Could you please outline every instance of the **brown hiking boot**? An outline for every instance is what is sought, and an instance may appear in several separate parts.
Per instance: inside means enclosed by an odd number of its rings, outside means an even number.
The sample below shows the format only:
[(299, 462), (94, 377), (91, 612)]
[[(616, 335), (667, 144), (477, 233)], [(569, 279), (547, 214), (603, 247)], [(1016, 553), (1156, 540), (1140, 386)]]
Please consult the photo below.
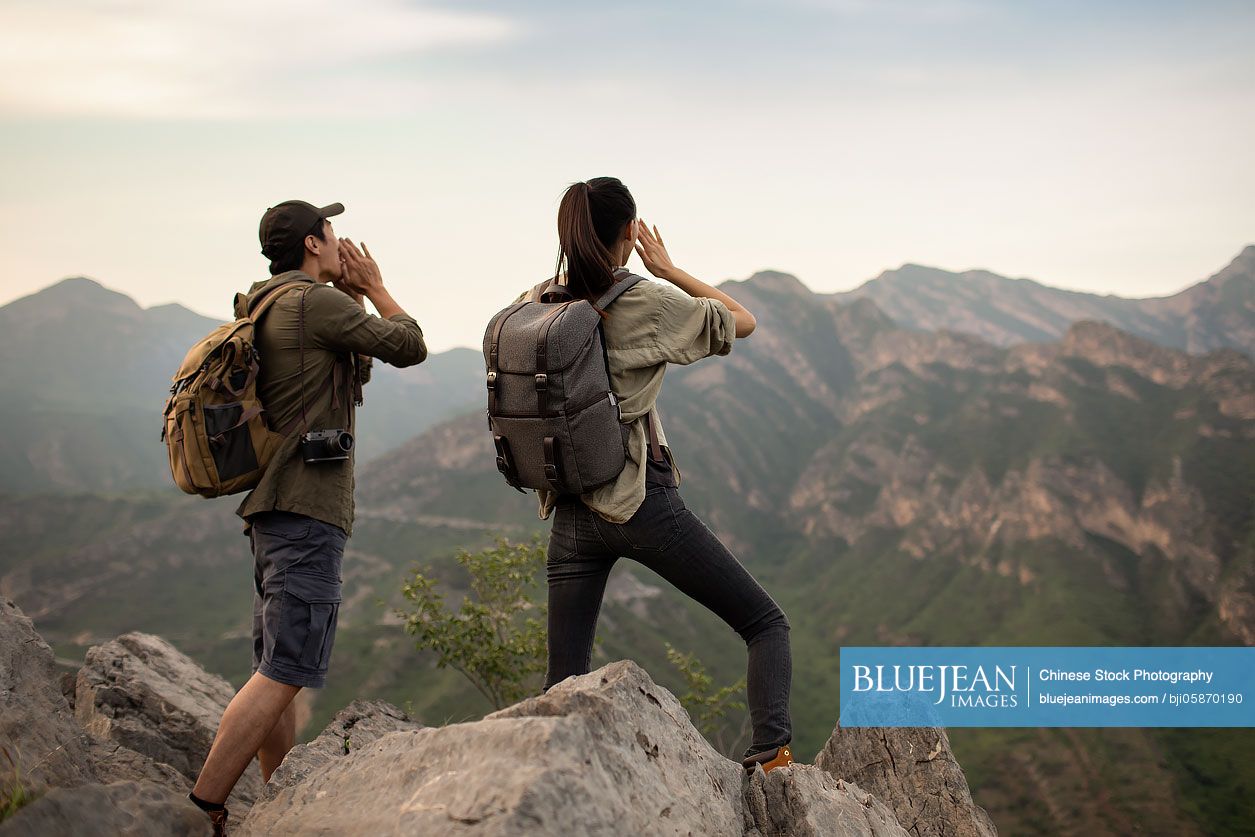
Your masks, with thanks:
[(226, 807), (219, 811), (206, 811), (212, 825), (214, 837), (224, 837), (228, 834), (227, 827), (228, 812)]
[(742, 764), (746, 771), (752, 771), (757, 766), (761, 766), (765, 772), (769, 772), (774, 768), (787, 766), (793, 762), (791, 750), (787, 744), (779, 747), (759, 753), (742, 760)]

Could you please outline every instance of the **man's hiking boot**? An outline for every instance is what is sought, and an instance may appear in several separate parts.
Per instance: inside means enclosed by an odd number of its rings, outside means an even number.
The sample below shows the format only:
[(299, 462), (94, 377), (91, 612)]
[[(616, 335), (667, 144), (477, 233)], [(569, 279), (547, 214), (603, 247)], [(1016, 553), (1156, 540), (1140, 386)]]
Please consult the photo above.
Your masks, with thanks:
[(214, 837), (224, 837), (228, 834), (227, 827), (228, 812), (226, 807), (219, 811), (207, 811), (213, 830)]
[(793, 762), (791, 750), (788, 744), (749, 756), (741, 761), (746, 771), (753, 771), (756, 766), (761, 766), (765, 772), (769, 772), (773, 769), (789, 765)]
[(204, 801), (197, 798), (194, 793), (189, 793), (188, 797), (209, 819), (212, 826), (214, 837), (225, 837), (228, 833), (227, 829), (228, 811), (225, 806), (218, 806)]

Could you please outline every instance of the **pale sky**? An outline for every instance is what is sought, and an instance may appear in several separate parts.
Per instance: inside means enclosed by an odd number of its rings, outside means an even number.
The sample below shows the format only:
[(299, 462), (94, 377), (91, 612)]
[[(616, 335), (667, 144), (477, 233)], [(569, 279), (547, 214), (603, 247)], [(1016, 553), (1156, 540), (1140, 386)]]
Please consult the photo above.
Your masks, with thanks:
[(766, 269), (788, 270), (817, 291), (845, 290), (907, 261), (956, 270), (980, 267), (1061, 287), (1132, 296), (1166, 295), (1207, 277), (1255, 237), (1255, 2), (985, 2), (978, 0), (730, 0), (721, 3), (411, 2), (404, 0), (217, 0), (0, 0), (0, 227), (5, 255), (0, 304), (72, 275), (88, 275), (149, 305), (174, 301), (225, 319), (233, 293), (268, 273), (256, 237), (264, 208), (287, 198), (346, 203), (336, 231), (371, 245), (394, 296), (421, 322), (433, 350), (478, 345), (490, 314), (554, 268), (556, 203), (566, 184), (600, 175), (618, 176), (634, 191), (643, 218), (661, 228), (677, 264), (712, 283)]

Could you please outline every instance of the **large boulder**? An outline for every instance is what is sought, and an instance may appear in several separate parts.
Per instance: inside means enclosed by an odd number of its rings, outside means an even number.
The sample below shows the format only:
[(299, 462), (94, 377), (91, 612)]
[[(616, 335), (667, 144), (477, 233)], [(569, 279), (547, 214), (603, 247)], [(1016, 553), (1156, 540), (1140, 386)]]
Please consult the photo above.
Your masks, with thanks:
[(112, 741), (90, 739), (89, 754), (98, 776), (110, 782), (132, 781), (154, 783), (184, 796), (192, 789), (193, 781), (167, 764), (159, 762)]
[[(75, 713), (79, 722), (97, 740), (115, 743), (169, 767), (193, 783), (207, 755), (223, 713), (235, 691), (227, 681), (209, 673), (160, 637), (141, 633), (129, 633), (90, 649), (76, 682)], [(258, 795), (262, 782), (256, 762), (250, 765), (228, 801), (234, 815), (244, 813)]]
[(815, 765), (838, 779), (854, 783), (888, 805), (902, 825), (914, 837), (996, 837), (997, 832), (987, 813), (973, 801), (964, 773), (954, 757), (945, 730), (940, 728), (837, 728), (815, 760)]
[(766, 773), (759, 769), (753, 771), (745, 791), (746, 804), (752, 821), (746, 828), (746, 837), (912, 837), (884, 804), (856, 786), (833, 777), (815, 766), (795, 764)]
[(244, 825), (248, 834), (297, 834), (314, 825), (327, 833), (520, 835), (525, 834), (741, 834), (744, 824), (741, 767), (719, 755), (693, 727), (680, 703), (631, 661), (620, 661), (581, 677), (569, 678), (550, 690), (474, 722), (391, 733), (316, 770), (303, 781), (256, 805)]
[(17, 815), (0, 823), (0, 834), (4, 837), (47, 837), (51, 835), (115, 835), (119, 837), (198, 837), (213, 832), (208, 819), (188, 798), (172, 794), (166, 788), (149, 783), (127, 781), (105, 785), (93, 784), (70, 788), (56, 788), (21, 809)]
[(33, 791), (49, 786), (70, 786), (95, 781), (96, 775), (88, 751), (88, 740), (76, 723), (61, 689), (52, 649), (36, 632), (31, 622), (12, 601), (0, 597), (0, 786), (6, 786), (19, 774), (24, 785)]
[(422, 725), (412, 720), (400, 709), (384, 701), (356, 700), (337, 714), (323, 731), (313, 740), (306, 744), (297, 744), (288, 754), (262, 789), (261, 800), (272, 799), (285, 789), (301, 783), (317, 770), (360, 750), (383, 736), (397, 731), (422, 729)]
[(410, 722), (386, 704), (356, 704), (306, 748), (295, 748), (243, 825), (245, 834), (364, 833), (383, 835), (611, 835), (630, 834), (779, 836), (908, 837), (889, 809), (869, 794), (812, 766), (795, 765), (764, 774), (761, 769), (747, 777), (740, 765), (719, 755), (694, 728), (679, 701), (631, 661), (618, 661), (586, 675), (569, 678), (544, 693), (472, 722), (436, 728), (405, 728)]

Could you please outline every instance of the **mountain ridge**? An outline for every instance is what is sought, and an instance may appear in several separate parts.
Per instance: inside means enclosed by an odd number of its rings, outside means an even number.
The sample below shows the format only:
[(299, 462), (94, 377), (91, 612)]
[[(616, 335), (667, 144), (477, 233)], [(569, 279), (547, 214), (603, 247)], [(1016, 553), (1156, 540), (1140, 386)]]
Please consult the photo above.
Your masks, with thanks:
[[(842, 645), (885, 644), (1232, 644), (1251, 641), (1255, 615), (1255, 460), (1251, 360), (1227, 348), (1199, 355), (1161, 347), (1106, 323), (1071, 322), (1056, 340), (1003, 347), (958, 330), (922, 331), (896, 325), (872, 299), (834, 300), (776, 275), (739, 285), (737, 297), (758, 315), (759, 329), (726, 357), (668, 370), (660, 412), (682, 474), (685, 502), (722, 537), (790, 615), (795, 651), (795, 743), (802, 755), (822, 747), (839, 678), (834, 650)], [(228, 505), (166, 497), (151, 502), (20, 498), (4, 505), (0, 589), (19, 595), (69, 657), (100, 632), (140, 629), (168, 635), (222, 671), (247, 676), (248, 554)], [(420, 660), (375, 598), (392, 603), (405, 566), (423, 560), (450, 590), (465, 589), (449, 554), (488, 543), (494, 531), (521, 538), (542, 529), (533, 499), (510, 492), (496, 471), (482, 412), (482, 377), (466, 372), (477, 404), (363, 466), (358, 478), (359, 522), (346, 559), (346, 598), (331, 702), (365, 688), (399, 703), (411, 698), (433, 713), (464, 713), (474, 701)], [(1252, 772), (1232, 753), (1251, 740), (1242, 733), (1079, 732), (1062, 737), (955, 731), (954, 748), (972, 769), (995, 820), (1009, 833), (1120, 834), (1169, 822), (1176, 833), (1216, 833), (1237, 819), (1205, 801), (1237, 796)], [(622, 561), (609, 581), (600, 635), (612, 655), (639, 657), (660, 678), (668, 675), (661, 641), (699, 650), (720, 683), (742, 675), (745, 650), (714, 616)], [(193, 606), (207, 597), (223, 605), (206, 615)]]

